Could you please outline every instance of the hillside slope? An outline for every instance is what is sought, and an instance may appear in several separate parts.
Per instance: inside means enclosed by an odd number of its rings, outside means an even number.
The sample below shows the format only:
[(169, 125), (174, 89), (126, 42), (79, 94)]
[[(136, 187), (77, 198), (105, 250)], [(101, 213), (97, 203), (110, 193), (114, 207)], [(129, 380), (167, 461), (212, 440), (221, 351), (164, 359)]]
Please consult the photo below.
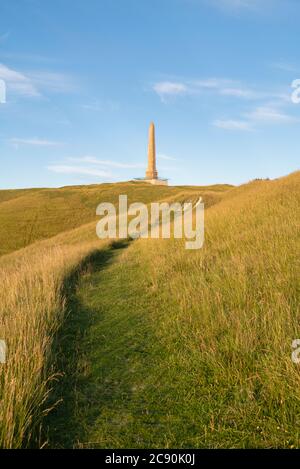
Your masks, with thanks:
[(206, 212), (206, 237), (204, 249), (194, 252), (185, 251), (182, 240), (137, 240), (126, 249), (104, 259), (83, 277), (70, 303), (72, 312), (60, 338), (60, 355), (66, 376), (57, 390), (56, 398), (64, 398), (64, 404), (49, 416), (50, 445), (66, 447), (158, 447), (246, 448), (253, 447), (300, 447), (300, 439), (294, 427), (300, 416), (300, 395), (299, 366), (291, 361), (291, 341), (299, 336), (299, 260), (300, 172), (276, 181), (254, 182), (233, 190)]
[[(0, 367), (0, 447), (19, 447), (34, 443), (41, 447), (49, 437), (49, 446), (146, 447), (300, 447), (299, 434), (295, 430), (300, 415), (299, 366), (291, 361), (291, 343), (299, 334), (299, 248), (300, 172), (275, 181), (256, 181), (220, 194), (210, 190), (200, 192), (207, 201), (204, 248), (198, 251), (186, 251), (182, 240), (160, 240), (142, 239), (122, 246), (95, 238), (95, 220), (1, 257), (0, 262), (0, 337), (7, 340), (9, 354), (5, 369)], [(180, 189), (173, 199), (186, 200), (200, 194)], [(62, 403), (45, 418), (45, 412), (61, 399)], [(41, 426), (44, 434), (36, 439)], [(49, 381), (55, 389), (50, 393)]]
[(125, 183), (105, 184), (86, 186), (63, 187), (59, 189), (33, 189), (0, 191), (0, 256), (28, 245), (37, 240), (49, 238), (61, 232), (68, 231), (92, 221), (96, 221), (96, 206), (102, 202), (110, 202), (118, 206), (118, 195), (123, 194), (128, 194), (128, 203), (137, 202), (151, 203), (149, 202), (174, 197), (180, 193), (196, 193), (209, 191), (213, 194), (221, 194), (233, 186), (221, 185), (188, 188), (176, 187), (152, 186), (145, 183), (127, 182)]

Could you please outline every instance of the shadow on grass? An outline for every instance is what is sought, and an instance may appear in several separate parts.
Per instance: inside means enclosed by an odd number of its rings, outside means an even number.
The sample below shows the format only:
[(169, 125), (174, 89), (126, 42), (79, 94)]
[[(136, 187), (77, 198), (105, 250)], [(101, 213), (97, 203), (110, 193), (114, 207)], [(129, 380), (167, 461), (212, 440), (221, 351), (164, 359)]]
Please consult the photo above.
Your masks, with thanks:
[(59, 376), (54, 384), (47, 406), (51, 411), (45, 419), (43, 440), (47, 442), (45, 447), (58, 448), (71, 448), (78, 445), (81, 435), (85, 433), (87, 424), (85, 416), (80, 415), (80, 406), (86, 407), (86, 402), (80, 402), (82, 398), (82, 389), (88, 389), (90, 380), (87, 360), (85, 360), (85, 355), (90, 351), (85, 349), (87, 344), (82, 348), (88, 330), (95, 322), (101, 320), (101, 312), (96, 311), (96, 315), (91, 313), (90, 309), (81, 302), (77, 295), (77, 287), (82, 276), (102, 271), (112, 262), (117, 250), (128, 248), (129, 241), (114, 241), (110, 246), (89, 256), (79, 265), (65, 281), (63, 289), (63, 294), (66, 299), (66, 312), (65, 319), (54, 340), (52, 361), (55, 372)]

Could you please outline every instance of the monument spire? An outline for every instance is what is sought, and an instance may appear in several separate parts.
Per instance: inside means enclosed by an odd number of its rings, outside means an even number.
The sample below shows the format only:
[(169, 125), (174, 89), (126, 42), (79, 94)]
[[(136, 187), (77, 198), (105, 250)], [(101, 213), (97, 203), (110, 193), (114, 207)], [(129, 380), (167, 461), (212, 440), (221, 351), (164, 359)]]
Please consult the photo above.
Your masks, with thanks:
[(155, 137), (155, 129), (154, 124), (155, 123), (151, 122), (149, 129), (148, 151), (148, 166), (146, 172), (146, 179), (152, 179), (150, 180), (157, 179), (158, 177), (158, 173), (156, 167), (156, 158)]
[(156, 168), (156, 158), (155, 135), (155, 129), (154, 124), (152, 121), (149, 128), (148, 149), (148, 164), (146, 172), (145, 178), (138, 178), (133, 181), (141, 182), (142, 181), (154, 185), (161, 185), (168, 186), (168, 179), (158, 178), (158, 172)]

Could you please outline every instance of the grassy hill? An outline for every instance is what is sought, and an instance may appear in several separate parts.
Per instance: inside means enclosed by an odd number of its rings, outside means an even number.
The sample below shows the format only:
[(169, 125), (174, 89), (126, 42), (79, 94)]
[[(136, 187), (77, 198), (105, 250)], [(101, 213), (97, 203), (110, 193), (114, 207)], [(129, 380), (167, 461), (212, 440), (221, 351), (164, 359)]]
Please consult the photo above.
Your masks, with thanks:
[(217, 195), (233, 187), (228, 185), (217, 185), (209, 187), (176, 187), (152, 186), (146, 183), (126, 182), (125, 183), (92, 185), (88, 186), (70, 186), (57, 189), (32, 189), (0, 191), (0, 256), (28, 245), (37, 240), (49, 238), (59, 233), (75, 228), (92, 221), (96, 221), (96, 206), (102, 202), (109, 202), (118, 205), (118, 195), (123, 194), (128, 194), (128, 202), (143, 202), (147, 204), (152, 201), (174, 197), (178, 194), (185, 195), (201, 193), (208, 191)]
[[(2, 402), (0, 424), (0, 445), (7, 447), (26, 446), (30, 440), (40, 446), (47, 441), (49, 447), (202, 447), (217, 448), (240, 447), (300, 447), (298, 427), (300, 394), (299, 367), (291, 361), (291, 341), (299, 337), (299, 257), (300, 172), (274, 181), (257, 181), (221, 192), (212, 188), (167, 188), (158, 198), (185, 200), (203, 194), (207, 202), (204, 248), (198, 251), (185, 251), (183, 240), (157, 240), (145, 239), (119, 244), (96, 240), (93, 220), (17, 251), (0, 258), (0, 281), (3, 287), (0, 299), (0, 336), (7, 339), (10, 355), (4, 372), (0, 367), (0, 395)], [(64, 376), (55, 381), (50, 379), (63, 372)], [(38, 440), (37, 428), (44, 429)], [(46, 409), (53, 408), (45, 420)]]

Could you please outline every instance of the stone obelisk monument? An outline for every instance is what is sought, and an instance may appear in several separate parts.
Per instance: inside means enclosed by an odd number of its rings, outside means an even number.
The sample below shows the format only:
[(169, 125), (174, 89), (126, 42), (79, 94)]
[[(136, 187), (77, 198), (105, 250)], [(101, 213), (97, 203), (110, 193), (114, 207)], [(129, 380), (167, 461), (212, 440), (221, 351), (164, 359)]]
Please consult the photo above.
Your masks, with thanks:
[(148, 164), (146, 172), (145, 178), (135, 178), (134, 181), (139, 182), (146, 182), (155, 185), (168, 185), (168, 179), (163, 179), (158, 177), (158, 172), (156, 168), (156, 157), (155, 134), (155, 129), (154, 124), (152, 121), (149, 128), (148, 149)]
[(149, 128), (148, 150), (148, 166), (146, 172), (146, 179), (148, 179), (153, 180), (158, 178), (158, 173), (156, 167), (156, 157), (155, 136), (155, 129), (154, 124), (152, 121)]

